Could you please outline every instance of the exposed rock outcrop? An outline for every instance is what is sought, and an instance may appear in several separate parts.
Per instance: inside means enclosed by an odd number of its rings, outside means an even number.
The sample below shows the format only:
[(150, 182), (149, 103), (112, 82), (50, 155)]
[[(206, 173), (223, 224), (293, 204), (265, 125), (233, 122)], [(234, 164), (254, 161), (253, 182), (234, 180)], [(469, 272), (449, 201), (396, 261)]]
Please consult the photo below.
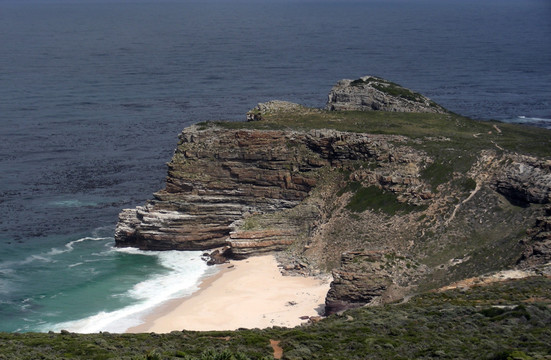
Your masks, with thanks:
[[(452, 180), (435, 188), (424, 172), (435, 161), (429, 155), (409, 145), (409, 139), (403, 136), (359, 134), (329, 130), (294, 131), (238, 130), (193, 126), (182, 131), (180, 143), (169, 166), (166, 188), (158, 192), (148, 204), (121, 212), (115, 235), (117, 247), (130, 246), (153, 250), (200, 250), (229, 246), (225, 252), (211, 257), (211, 263), (223, 262), (227, 257), (242, 258), (263, 252), (289, 249), (310, 259), (312, 264), (331, 263), (341, 252), (354, 248), (364, 248), (367, 253), (347, 253), (342, 260), (342, 267), (334, 271), (335, 280), (327, 301), (329, 312), (395, 298), (417, 283), (418, 278), (436, 271), (435, 279), (452, 272), (452, 281), (488, 268), (472, 268), (473, 260), (485, 251), (495, 253), (491, 248), (480, 250), (486, 243), (474, 243), (462, 253), (451, 253), (436, 270), (427, 269), (417, 264), (408, 268), (406, 260), (389, 265), (387, 255), (409, 249), (413, 259), (421, 258), (434, 248), (452, 246), (458, 239), (484, 235), (487, 242), (505, 238), (514, 247), (514, 234), (531, 227), (538, 213), (529, 206), (548, 202), (551, 191), (549, 179), (551, 172), (548, 162), (529, 157), (483, 151), (468, 173), (453, 175)], [(536, 226), (529, 230), (530, 238), (523, 240), (521, 264), (549, 262), (549, 215), (539, 217)], [(515, 203), (522, 200), (524, 211), (500, 202), (500, 193)], [(491, 228), (500, 219), (508, 223), (508, 230)], [(499, 213), (479, 208), (492, 205)], [(503, 253), (516, 250), (501, 245)], [(300, 265), (300, 273), (309, 273), (308, 269)], [(334, 180), (342, 184), (335, 191)], [(312, 190), (318, 188), (319, 193), (312, 195)], [(372, 252), (382, 247), (385, 252)], [(446, 140), (428, 139), (432, 142)]]
[(345, 79), (338, 82), (330, 91), (326, 108), (328, 110), (346, 110), (369, 111), (414, 112), (429, 113), (445, 113), (446, 110), (426, 97), (401, 86), (378, 77), (372, 76), (365, 76), (355, 80), (351, 80)]
[(120, 215), (115, 237), (117, 247), (134, 246), (142, 249), (159, 250), (177, 249), (181, 250), (206, 249), (224, 246), (230, 235), (232, 223), (249, 213), (270, 212), (293, 207), (306, 197), (316, 181), (311, 172), (325, 163), (321, 158), (308, 162), (307, 155), (316, 158), (315, 154), (302, 153), (292, 144), (298, 144), (293, 133), (278, 131), (251, 131), (210, 129), (202, 130), (194, 126), (181, 132), (179, 145), (172, 160), (168, 165), (169, 170), (165, 189), (156, 193), (155, 198), (145, 206), (124, 210)]
[(261, 121), (265, 115), (272, 113), (292, 112), (295, 113), (300, 112), (306, 109), (304, 106), (294, 103), (286, 101), (276, 100), (272, 100), (265, 103), (260, 103), (246, 114), (247, 121)]
[(333, 271), (333, 281), (327, 295), (325, 311), (327, 315), (368, 304), (372, 304), (391, 301), (403, 297), (413, 280), (425, 271), (425, 267), (412, 259), (386, 251), (365, 251), (361, 252), (347, 252), (342, 255), (340, 267)]
[(526, 248), (519, 260), (519, 264), (523, 267), (526, 267), (551, 263), (551, 206), (547, 206), (544, 215), (536, 219), (535, 226), (527, 231), (528, 236), (523, 242), (526, 246)]
[(202, 258), (207, 262), (207, 265), (212, 265), (223, 264), (227, 262), (231, 256), (231, 250), (227, 245), (226, 247), (212, 251), (211, 253), (205, 253)]
[(500, 193), (507, 197), (510, 201), (515, 202), (521, 205), (530, 203), (543, 204), (551, 203), (551, 161), (538, 159), (533, 157), (517, 155), (508, 155), (501, 173), (496, 179), (493, 187)]

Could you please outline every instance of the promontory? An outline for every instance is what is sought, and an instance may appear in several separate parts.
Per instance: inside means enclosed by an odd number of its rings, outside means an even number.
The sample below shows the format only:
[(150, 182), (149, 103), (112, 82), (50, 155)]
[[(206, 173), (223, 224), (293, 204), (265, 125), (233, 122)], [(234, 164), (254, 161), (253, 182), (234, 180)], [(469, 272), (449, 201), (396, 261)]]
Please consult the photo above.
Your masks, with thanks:
[(551, 142), (550, 131), (502, 123), (476, 121), (452, 113), (422, 95), (378, 77), (366, 76), (355, 80), (341, 80), (331, 89), (326, 109), (316, 109), (281, 101), (260, 104), (247, 114), (248, 122), (209, 122), (196, 124), (184, 130), (168, 169), (166, 184), (147, 204), (121, 212), (116, 231), (116, 246), (155, 250), (216, 250), (212, 262), (223, 262), (225, 258), (244, 258), (267, 252), (276, 252), (287, 273), (315, 274), (332, 271), (334, 280), (326, 299), (326, 314), (369, 304), (380, 304), (402, 299), (419, 292), (435, 289), (466, 279), (504, 270), (547, 272), (551, 256)]
[[(114, 334), (75, 334), (63, 329), (60, 333), (0, 334), (0, 358), (5, 359), (269, 359), (550, 359), (551, 326), (551, 130), (469, 119), (450, 112), (421, 94), (373, 75), (351, 80), (341, 80), (331, 89), (325, 109), (313, 109), (281, 100), (259, 104), (246, 114), (244, 122), (203, 122), (184, 129), (168, 169), (167, 184), (144, 205), (121, 211), (115, 234), (116, 246), (155, 250), (204, 250), (209, 263), (220, 264), (231, 258), (232, 263), (219, 266), (221, 276), (202, 292), (215, 289), (217, 281), (229, 286), (215, 296), (242, 291), (245, 297), (233, 297), (235, 304), (259, 297), (246, 286), (236, 286), (240, 277), (224, 277), (238, 272), (288, 280), (313, 280), (309, 278), (292, 279), (283, 275), (318, 275), (314, 280), (325, 279), (330, 272), (333, 279), (323, 307), (323, 294), (315, 300), (326, 316), (309, 316), (296, 327), (271, 323), (267, 327), (205, 332), (176, 328), (163, 333)], [(191, 299), (202, 306), (179, 304), (187, 310), (219, 320), (199, 292)], [(219, 314), (241, 317), (251, 308), (232, 313), (225, 297)], [(273, 272), (257, 271), (261, 258), (269, 258)], [(298, 308), (296, 302), (278, 299), (278, 306)], [(171, 319), (181, 326), (179, 315)], [(270, 285), (262, 284), (264, 293)]]

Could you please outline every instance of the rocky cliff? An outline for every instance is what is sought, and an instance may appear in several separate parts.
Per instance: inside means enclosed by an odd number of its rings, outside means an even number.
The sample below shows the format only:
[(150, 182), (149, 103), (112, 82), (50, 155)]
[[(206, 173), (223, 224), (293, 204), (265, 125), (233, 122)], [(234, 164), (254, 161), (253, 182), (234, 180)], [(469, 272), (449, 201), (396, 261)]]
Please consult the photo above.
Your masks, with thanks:
[[(307, 230), (310, 226), (306, 220), (319, 217), (319, 210), (303, 211), (296, 224), (279, 224), (272, 219), (255, 229), (251, 224), (242, 222), (253, 215), (273, 213), (296, 207), (306, 198), (319, 181), (321, 169), (341, 168), (352, 161), (367, 161), (392, 157), (413, 157), (408, 147), (390, 147), (389, 142), (405, 142), (405, 137), (358, 134), (328, 130), (292, 131), (264, 130), (233, 130), (193, 126), (184, 130), (180, 136), (180, 143), (168, 167), (168, 175), (165, 189), (155, 193), (155, 198), (146, 205), (121, 212), (115, 235), (117, 246), (134, 246), (142, 249), (157, 250), (177, 249), (182, 250), (206, 249), (230, 245), (234, 254), (243, 254), (280, 249), (282, 245), (290, 245), (298, 234)], [(415, 198), (420, 196), (412, 185), (410, 197)], [(254, 221), (262, 223), (257, 216)]]
[(446, 110), (426, 97), (411, 90), (389, 81), (373, 76), (365, 76), (355, 80), (341, 80), (331, 89), (326, 106), (327, 110), (345, 110), (370, 111), (414, 112), (431, 113), (445, 113)]
[(287, 133), (282, 131), (226, 130), (212, 128), (200, 130), (196, 125), (182, 131), (178, 147), (169, 166), (166, 188), (156, 193), (154, 199), (144, 206), (122, 211), (115, 235), (117, 246), (132, 246), (144, 249), (165, 250), (169, 249), (190, 250), (215, 248), (231, 243), (237, 248), (249, 246), (255, 248), (265, 247), (274, 250), (288, 244), (294, 233), (293, 228), (263, 232), (240, 231), (232, 232), (234, 222), (250, 214), (272, 212), (296, 206), (306, 197), (317, 181), (311, 175), (313, 170), (324, 165), (322, 159), (306, 152), (300, 153), (299, 147), (304, 145), (306, 134)]
[(249, 119), (258, 121), (236, 123), (224, 122), (199, 124), (184, 130), (168, 170), (166, 185), (148, 204), (121, 212), (115, 235), (117, 246), (132, 246), (151, 250), (225, 248), (224, 255), (241, 258), (267, 251), (277, 251), (285, 269), (291, 272), (313, 273), (331, 270), (335, 279), (325, 302), (329, 313), (352, 307), (395, 300), (417, 291), (430, 289), (489, 272), (514, 267), (537, 267), (550, 261), (551, 135), (540, 129), (532, 130), (505, 124), (481, 123), (442, 111), (439, 106), (427, 105), (436, 112), (424, 113), (322, 111), (278, 102), (256, 107)]

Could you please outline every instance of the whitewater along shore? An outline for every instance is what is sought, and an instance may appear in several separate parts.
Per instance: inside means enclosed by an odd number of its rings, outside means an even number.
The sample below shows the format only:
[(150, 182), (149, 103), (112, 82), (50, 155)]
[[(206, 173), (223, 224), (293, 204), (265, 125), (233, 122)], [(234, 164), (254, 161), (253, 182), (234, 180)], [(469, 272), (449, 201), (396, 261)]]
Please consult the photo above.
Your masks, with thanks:
[(200, 290), (188, 297), (171, 301), (158, 308), (146, 318), (144, 324), (128, 329), (128, 333), (141, 333), (145, 332), (166, 333), (179, 330), (195, 330), (199, 331), (218, 330), (235, 330), (239, 328), (265, 328), (274, 326), (293, 327), (305, 322), (310, 318), (323, 314), (325, 297), (327, 293), (331, 279), (327, 277), (282, 276), (274, 255), (264, 255), (220, 265), (222, 270), (212, 277), (205, 279), (200, 286)]

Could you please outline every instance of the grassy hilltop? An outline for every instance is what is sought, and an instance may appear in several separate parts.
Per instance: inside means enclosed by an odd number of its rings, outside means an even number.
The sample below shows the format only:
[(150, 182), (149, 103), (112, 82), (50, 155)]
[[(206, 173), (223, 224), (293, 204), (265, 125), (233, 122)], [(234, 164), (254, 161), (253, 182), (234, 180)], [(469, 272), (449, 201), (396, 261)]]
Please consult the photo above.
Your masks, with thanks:
[[(455, 155), (470, 154), (485, 148), (490, 148), (540, 156), (547, 158), (551, 157), (551, 131), (539, 128), (505, 123), (494, 121), (477, 121), (452, 113), (406, 113), (375, 111), (328, 111), (304, 107), (300, 107), (291, 111), (278, 111), (262, 113), (262, 121), (234, 122), (217, 121), (200, 123), (201, 127), (217, 126), (229, 129), (292, 130), (329, 129), (346, 132), (393, 135), (402, 135), (415, 139), (446, 137), (452, 141), (445, 144), (431, 143), (420, 145), (424, 150), (439, 154), (442, 150), (451, 158)], [(412, 146), (416, 145), (415, 141)]]

